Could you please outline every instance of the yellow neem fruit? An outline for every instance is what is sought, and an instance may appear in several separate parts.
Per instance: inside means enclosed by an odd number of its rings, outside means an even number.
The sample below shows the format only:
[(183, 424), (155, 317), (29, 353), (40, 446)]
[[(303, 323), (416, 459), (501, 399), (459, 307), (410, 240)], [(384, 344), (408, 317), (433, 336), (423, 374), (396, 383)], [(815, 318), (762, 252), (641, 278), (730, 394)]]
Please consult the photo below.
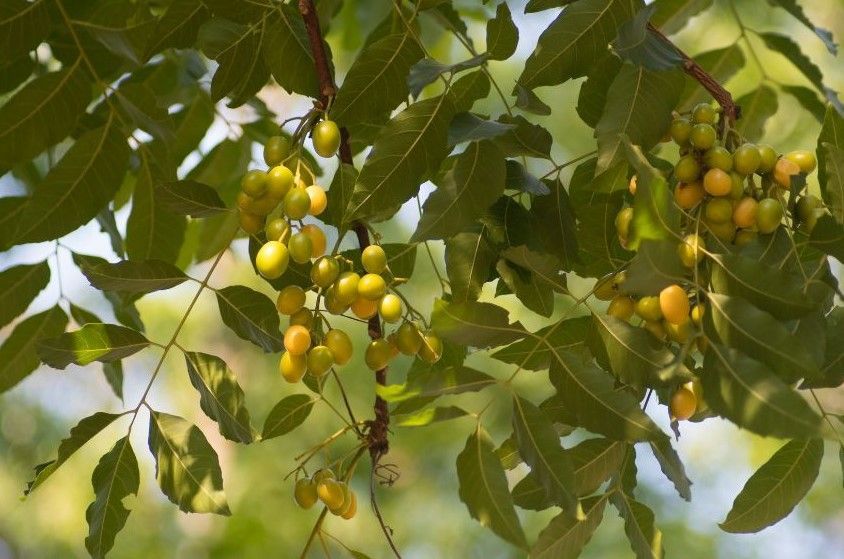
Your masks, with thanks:
[(317, 484), (311, 480), (306, 478), (301, 478), (296, 481), (294, 492), (294, 500), (302, 509), (309, 509), (318, 501)]
[(288, 168), (282, 165), (278, 165), (270, 170), (267, 174), (266, 187), (267, 185), (267, 195), (272, 198), (278, 200), (282, 200), (294, 185), (294, 175)]
[(351, 305), (350, 307), (354, 315), (362, 319), (368, 319), (376, 315), (378, 310), (378, 300), (371, 300), (360, 297), (358, 297)]
[(807, 150), (797, 150), (787, 153), (784, 157), (797, 164), (801, 172), (805, 174), (809, 174), (815, 170), (817, 166), (817, 160), (814, 152)]
[(375, 371), (385, 368), (392, 356), (393, 351), (389, 342), (384, 339), (377, 339), (371, 341), (365, 352), (365, 362), (368, 368)]
[(318, 483), (317, 488), (317, 493), (320, 500), (330, 509), (335, 509), (342, 505), (345, 497), (343, 487), (343, 482), (339, 482), (332, 479), (327, 479)]
[(713, 168), (706, 172), (703, 181), (703, 186), (706, 192), (713, 196), (725, 196), (731, 193), (733, 184), (730, 174), (718, 168)]
[(669, 407), (670, 415), (672, 419), (681, 420), (686, 420), (693, 416), (695, 412), (697, 404), (696, 397), (692, 389), (691, 383), (682, 386), (672, 395)]
[(700, 236), (696, 234), (690, 234), (685, 237), (683, 242), (678, 247), (678, 253), (681, 261), (687, 268), (692, 268), (703, 259), (706, 246), (704, 239)]
[(325, 335), (324, 343), (331, 351), (337, 365), (343, 366), (351, 359), (353, 352), (353, 345), (350, 337), (343, 330), (335, 329), (331, 329)]
[(310, 206), (309, 213), (314, 216), (317, 216), (323, 213), (327, 206), (327, 196), (325, 190), (321, 187), (315, 184), (307, 187), (306, 190), (310, 199)]
[(279, 293), (276, 304), (277, 308), (280, 313), (288, 316), (292, 315), (302, 309), (306, 300), (306, 293), (302, 288), (296, 285), (290, 285), (284, 287)]
[(244, 211), (240, 211), (239, 214), (240, 227), (249, 235), (255, 235), (259, 233), (264, 226), (264, 217), (260, 216)]
[(659, 297), (660, 307), (665, 320), (670, 324), (679, 325), (688, 319), (690, 308), (688, 297), (684, 289), (678, 285), (674, 284), (663, 289), (660, 293)]
[(396, 346), (404, 355), (414, 355), (418, 353), (423, 342), (422, 337), (417, 328), (412, 322), (404, 322), (398, 329), (396, 333)]
[(669, 339), (680, 344), (684, 344), (688, 341), (692, 334), (693, 328), (690, 319), (687, 317), (684, 321), (678, 324), (674, 324), (666, 322), (665, 326)]
[(334, 362), (334, 357), (330, 349), (324, 345), (318, 345), (308, 351), (307, 358), (307, 367), (310, 374), (316, 377), (321, 377), (329, 371)]
[(662, 312), (660, 308), (659, 298), (655, 296), (648, 296), (640, 298), (636, 303), (635, 308), (636, 314), (647, 321), (654, 322), (662, 320)]
[(693, 307), (690, 313), (691, 322), (700, 328), (706, 310), (706, 306), (703, 302)]
[(362, 264), (367, 273), (374, 274), (381, 274), (387, 269), (387, 257), (383, 248), (378, 245), (369, 245), (362, 251), (361, 258)]
[(285, 331), (284, 338), (284, 346), (291, 355), (304, 355), (309, 349), (311, 342), (310, 331), (302, 325), (292, 325)]
[(358, 295), (362, 298), (373, 301), (378, 301), (385, 295), (387, 287), (384, 279), (380, 275), (373, 273), (368, 273), (361, 277), (358, 284)]
[(785, 157), (782, 157), (777, 160), (774, 167), (773, 174), (774, 181), (785, 189), (790, 189), (792, 176), (798, 175), (801, 171), (799, 165), (793, 161)]
[(327, 242), (325, 233), (321, 228), (313, 224), (307, 224), (301, 228), (301, 232), (309, 237), (311, 241), (311, 246), (312, 250), (311, 255), (312, 258), (319, 258), (325, 254)]
[(314, 473), (311, 477), (312, 481), (317, 485), (327, 480), (335, 480), (336, 477), (333, 471), (329, 468), (323, 468), (314, 472)]
[(261, 275), (268, 279), (275, 279), (283, 275), (287, 269), (289, 261), (289, 256), (287, 247), (279, 241), (267, 241), (259, 250), (256, 256), (255, 263), (257, 269)]
[(619, 295), (612, 299), (608, 307), (607, 312), (608, 315), (613, 316), (621, 320), (627, 321), (632, 317), (635, 311), (635, 302), (628, 296)]
[(755, 226), (758, 209), (758, 202), (753, 198), (748, 196), (743, 198), (737, 202), (733, 210), (732, 220), (735, 225), (740, 228), (750, 228)]
[(302, 326), (309, 330), (313, 324), (313, 314), (310, 309), (302, 308), (290, 315), (289, 324), (291, 326), (297, 325)]
[(357, 501), (356, 494), (352, 491), (350, 491), (350, 501), (341, 514), (341, 517), (348, 520), (354, 517), (356, 513), (357, 509)]
[(288, 241), (291, 231), (289, 223), (285, 219), (279, 218), (275, 218), (267, 223), (265, 229), (266, 236), (268, 241), (278, 241), (284, 243)]
[(379, 313), (384, 321), (388, 322), (396, 322), (401, 318), (403, 309), (401, 300), (396, 294), (385, 294), (378, 303)]
[(284, 379), (288, 382), (292, 383), (296, 383), (300, 381), (307, 370), (307, 358), (303, 355), (293, 355), (288, 352), (282, 354), (279, 363), (279, 371)]
[(652, 321), (645, 321), (642, 327), (647, 330), (659, 340), (664, 340), (667, 336), (667, 332), (665, 327), (662, 321), (650, 322)]
[(678, 184), (674, 191), (674, 200), (678, 207), (688, 210), (693, 208), (699, 204), (705, 197), (705, 192), (702, 186), (699, 182), (692, 182), (690, 183), (682, 183)]
[(340, 130), (336, 123), (327, 119), (316, 124), (312, 131), (312, 138), (315, 151), (321, 156), (325, 158), (333, 157), (338, 151), (341, 141), (341, 135)]

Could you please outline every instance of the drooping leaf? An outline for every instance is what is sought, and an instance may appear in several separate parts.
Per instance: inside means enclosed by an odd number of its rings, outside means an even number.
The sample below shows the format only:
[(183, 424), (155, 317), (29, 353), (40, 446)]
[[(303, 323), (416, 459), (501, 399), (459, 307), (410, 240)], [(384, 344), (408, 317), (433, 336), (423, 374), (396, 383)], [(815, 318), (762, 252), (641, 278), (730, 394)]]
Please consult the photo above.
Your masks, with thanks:
[(579, 248), (576, 230), (576, 218), (574, 209), (568, 193), (560, 180), (544, 183), (549, 187), (550, 193), (548, 197), (537, 200), (531, 207), (531, 213), (536, 219), (539, 234), (548, 253), (553, 254), (559, 261), (563, 270), (570, 270), (579, 258), (578, 253)]
[(727, 518), (719, 525), (723, 530), (733, 533), (752, 533), (757, 532), (785, 518), (803, 498), (812, 486), (819, 472), (824, 448), (823, 440), (819, 438), (792, 440), (785, 444), (763, 465), (753, 474), (735, 500)]
[(42, 339), (58, 335), (64, 331), (68, 319), (63, 310), (57, 305), (47, 310), (31, 316), (17, 324), (10, 334), (0, 346), (0, 393), (7, 391), (29, 375), (39, 366), (40, 362), (37, 352), (37, 344)]
[(554, 310), (554, 293), (548, 285), (538, 279), (532, 272), (514, 264), (509, 260), (503, 258), (498, 260), (495, 268), (500, 280), (497, 285), (496, 295), (515, 294), (519, 301), (528, 309), (544, 317), (550, 317)]
[(780, 86), (781, 90), (795, 98), (802, 107), (813, 115), (819, 122), (823, 122), (826, 111), (826, 104), (820, 100), (817, 93), (813, 90), (804, 86), (788, 85)]
[(478, 520), (483, 526), (487, 527), (500, 537), (520, 548), (527, 549), (527, 544), (525, 535), (513, 505), (504, 471), (498, 458), (493, 451), (493, 446), (486, 432), (479, 425), (477, 430), (470, 435), (457, 459), (457, 468), (460, 500), (465, 503), (472, 517)]
[(758, 88), (735, 101), (741, 108), (741, 117), (736, 124), (736, 128), (743, 136), (752, 140), (762, 139), (766, 121), (776, 113), (778, 106), (777, 94), (774, 90), (764, 84)]
[(528, 333), (520, 322), (510, 323), (507, 311), (503, 308), (489, 303), (469, 302), (450, 304), (439, 299), (435, 303), (431, 318), (431, 325), (434, 330), (445, 339), (457, 344), (481, 348), (492, 347), (507, 344), (526, 337)]
[(500, 149), (490, 141), (471, 142), (463, 153), (459, 155), (454, 166), (439, 183), (437, 188), (425, 201), (422, 214), (411, 242), (440, 238), (448, 238), (458, 233), (480, 216), (484, 215), (488, 209), (504, 191), (504, 182), (506, 174), (504, 158)]
[[(263, 55), (275, 81), (287, 91), (315, 98), (320, 92), (314, 61), (304, 24), (296, 6), (292, 4), (285, 4), (277, 7), (274, 15), (267, 20), (267, 35), (263, 47)], [(326, 45), (326, 52), (331, 52)]]
[(408, 90), (406, 79), (411, 67), (423, 56), (423, 52), (410, 32), (403, 32), (389, 35), (367, 46), (360, 54), (350, 68), (332, 104), (330, 114), (333, 119), (344, 125), (352, 125), (371, 120), (386, 111), (392, 111), (399, 103), (407, 98)]
[(515, 127), (513, 125), (485, 119), (469, 112), (460, 112), (452, 120), (449, 126), (448, 137), (448, 145), (454, 146), (465, 142), (476, 141), (494, 138), (503, 135)]
[(41, 290), (46, 287), (50, 279), (50, 267), (45, 261), (35, 264), (13, 266), (0, 272), (0, 300), (4, 301), (0, 309), (0, 328), (6, 325), (27, 309), (29, 305)]
[(486, 36), (487, 52), (491, 60), (505, 60), (512, 56), (516, 49), (519, 37), (518, 29), (514, 23), (509, 9), (506, 3), (497, 5), (495, 17), (487, 21)]
[(650, 32), (648, 25), (657, 7), (652, 3), (639, 11), (633, 18), (620, 26), (617, 35), (612, 44), (613, 51), (624, 60), (651, 70), (666, 70), (680, 66), (682, 59), (676, 48), (656, 35)]
[(77, 331), (64, 333), (56, 337), (41, 339), (38, 343), (37, 351), (40, 358), (44, 363), (54, 368), (63, 369), (70, 364), (85, 365), (94, 361), (109, 362), (116, 361), (136, 353), (150, 345), (150, 341), (137, 331), (126, 327), (113, 324), (89, 323)]
[(691, 501), (691, 487), (692, 483), (688, 478), (685, 472), (685, 468), (678, 454), (671, 445), (671, 441), (669, 437), (665, 436), (649, 441), (649, 445), (663, 473), (673, 484), (676, 490), (681, 497), (687, 501)]
[(92, 558), (103, 559), (113, 546), (116, 535), (124, 527), (130, 511), (124, 507), (122, 500), (131, 495), (137, 495), (140, 479), (137, 460), (131, 446), (128, 435), (117, 441), (110, 451), (101, 458), (92, 475), (92, 483), (95, 494), (95, 499), (86, 510), (86, 517), (89, 527), (89, 533), (85, 540), (86, 547)]
[(550, 522), (540, 533), (537, 541), (531, 549), (530, 559), (574, 559), (579, 556), (582, 550), (591, 538), (603, 518), (603, 514), (609, 494), (586, 499), (581, 502), (585, 517), (581, 520), (574, 519), (564, 513), (553, 518)]
[(709, 8), (712, 4), (714, 0), (654, 0), (655, 10), (651, 18), (651, 23), (667, 35), (671, 35), (679, 31), (685, 27), (691, 19)]
[(770, 373), (764, 365), (732, 349), (723, 347), (710, 340), (709, 347), (704, 359), (704, 373), (702, 380), (707, 402), (712, 410), (742, 427), (763, 436), (806, 438), (818, 434), (821, 419), (810, 407), (807, 402), (785, 383)]
[(205, 23), (199, 30), (199, 42), (204, 53), (218, 62), (218, 67), (212, 79), (210, 92), (212, 100), (216, 102), (228, 95), (230, 99), (229, 106), (236, 107), (243, 104), (265, 85), (269, 77), (270, 72), (262, 54), (262, 46), (267, 36), (276, 36), (267, 30), (273, 30), (263, 18), (251, 25), (242, 24), (220, 18), (214, 18)]
[(127, 260), (114, 263), (101, 263), (89, 266), (83, 266), (81, 270), (92, 285), (101, 290), (128, 293), (147, 293), (160, 290), (167, 290), (180, 284), (189, 279), (182, 271), (172, 264), (159, 260)]
[(653, 512), (645, 505), (639, 502), (623, 491), (617, 491), (610, 498), (610, 502), (615, 506), (624, 522), (625, 532), (630, 543), (632, 550), (638, 559), (660, 559), (665, 556), (662, 544), (662, 534), (655, 524)]
[(551, 115), (551, 108), (536, 95), (534, 91), (517, 83), (514, 89), (514, 93), (516, 96), (515, 106), (528, 113), (544, 116)]
[(597, 62), (589, 73), (580, 90), (576, 109), (578, 114), (585, 123), (593, 128), (597, 125), (604, 111), (608, 91), (615, 78), (618, 74), (623, 64), (620, 58), (611, 53), (607, 53), (604, 57)]
[(540, 35), (537, 48), (526, 61), (524, 70), (518, 80), (519, 84), (528, 89), (562, 83), (569, 79), (581, 77), (587, 74), (593, 65), (606, 51), (608, 45), (615, 36), (619, 25), (632, 17), (641, 4), (635, 0), (582, 0), (569, 5)]
[[(138, 294), (127, 293), (112, 291), (103, 291), (102, 294), (110, 304), (117, 320), (122, 324), (129, 327), (142, 332), (144, 331), (144, 326), (134, 302), (139, 298)], [(74, 252), (72, 256), (74, 263), (84, 274), (86, 270), (103, 265), (104, 266), (112, 266), (105, 259), (90, 255), (79, 254)]]
[(825, 45), (830, 54), (837, 55), (838, 50), (838, 46), (834, 41), (832, 33), (828, 30), (817, 26), (807, 17), (799, 4), (794, 0), (768, 0), (770, 5), (778, 6), (790, 13), (794, 17), (815, 33)]
[(541, 370), (546, 369), (550, 366), (553, 356), (553, 351), (559, 352), (585, 350), (586, 334), (589, 328), (590, 317), (579, 317), (565, 320), (537, 331), (533, 336), (514, 343), (493, 353), (492, 357), (505, 362), (516, 365), (528, 370)]
[(470, 300), (477, 300), (484, 283), (489, 279), (490, 271), (498, 256), (484, 235), (482, 229), (480, 233), (469, 232), (459, 233), (445, 241), (445, 256), (446, 268), (453, 298), (455, 302), (462, 302)]
[(212, 216), (228, 211), (224, 203), (217, 192), (209, 186), (194, 180), (180, 180), (182, 181), (163, 182), (156, 185), (155, 190), (155, 200), (160, 207), (175, 214), (188, 215), (195, 218), (200, 218)]
[(392, 119), (384, 128), (375, 142), (368, 158), (361, 170), (344, 217), (345, 222), (374, 217), (389, 217), (396, 210), (387, 210), (385, 216), (385, 208), (396, 207), (415, 196), (421, 183), (433, 175), (447, 154), (447, 135), (448, 125), (454, 113), (454, 106), (448, 94), (415, 103)]
[(506, 162), (506, 169), (505, 188), (512, 189), (540, 196), (544, 196), (551, 193), (551, 189), (547, 186), (546, 181), (541, 180), (529, 172), (522, 163), (509, 158)]
[(221, 434), (230, 440), (247, 444), (254, 440), (249, 413), (245, 405), (243, 392), (234, 373), (223, 360), (215, 356), (198, 352), (186, 352), (185, 357), (188, 373), (191, 383), (200, 395), (200, 407), (212, 419), (217, 422)]
[(55, 459), (35, 467), (35, 478), (29, 484), (23, 493), (27, 495), (33, 491), (40, 485), (72, 455), (100, 432), (124, 414), (114, 414), (102, 412), (98, 412), (79, 421), (79, 423), (70, 430), (69, 436), (60, 442)]
[(411, 67), (407, 77), (407, 87), (412, 98), (418, 98), (424, 88), (445, 74), (455, 74), (470, 69), (476, 68), (484, 63), (488, 58), (488, 54), (484, 53), (459, 62), (450, 64), (441, 63), (431, 58), (423, 58), (417, 62)]
[(540, 125), (531, 122), (520, 115), (513, 116), (503, 115), (497, 120), (501, 123), (510, 126), (510, 130), (495, 139), (495, 141), (508, 157), (524, 156), (545, 159), (549, 158), (553, 140), (549, 131)]
[(462, 366), (450, 366), (443, 368), (438, 368), (410, 373), (406, 382), (399, 385), (376, 386), (376, 394), (388, 402), (397, 403), (416, 398), (435, 398), (445, 395), (453, 395), (468, 392), (475, 392), (497, 383), (496, 379), (487, 374), (473, 368)]
[(260, 347), (266, 352), (280, 352), (283, 346), (281, 337), (278, 313), (272, 301), (266, 296), (245, 286), (230, 286), (217, 291), (217, 299), (221, 317), (224, 323), (241, 338), (251, 342)]
[(270, 412), (264, 424), (262, 434), (262, 440), (266, 440), (286, 434), (302, 424), (311, 412), (314, 402), (309, 396), (301, 394), (295, 394), (284, 398), (276, 404)]
[(157, 411), (151, 411), (148, 444), (156, 464), (156, 478), (163, 493), (184, 512), (213, 513), (229, 516), (230, 512), (223, 489), (223, 480), (217, 455), (201, 431), (183, 418)]

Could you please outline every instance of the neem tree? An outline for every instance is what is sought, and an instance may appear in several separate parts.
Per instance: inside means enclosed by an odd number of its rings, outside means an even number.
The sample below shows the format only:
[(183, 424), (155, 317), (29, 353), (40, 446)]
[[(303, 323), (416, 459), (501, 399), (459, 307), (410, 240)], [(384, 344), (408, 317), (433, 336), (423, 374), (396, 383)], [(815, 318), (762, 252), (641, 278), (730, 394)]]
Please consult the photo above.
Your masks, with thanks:
[[(26, 493), (34, 491), (78, 449), (112, 422), (125, 421), (127, 430), (95, 468), (86, 547), (93, 557), (104, 557), (129, 517), (121, 499), (139, 491), (139, 469), (129, 436), (148, 417), (148, 440), (162, 492), (183, 511), (229, 514), (217, 454), (199, 429), (181, 417), (153, 409), (146, 400), (169, 352), (181, 352), (201, 407), (230, 441), (246, 444), (282, 436), (306, 421), (314, 405), (329, 405), (344, 425), (301, 456), (287, 480), (299, 506), (322, 508), (301, 556), (305, 556), (329, 514), (351, 519), (360, 505), (347, 483), (354, 475), (370, 477), (372, 505), (391, 549), (399, 555), (376, 503), (376, 481), (390, 481), (396, 468), (383, 460), (389, 449), (391, 415), (417, 425), (469, 415), (477, 419), (457, 460), (458, 493), (471, 515), (501, 538), (537, 558), (575, 557), (600, 523), (608, 503), (621, 514), (632, 550), (639, 557), (662, 557), (661, 537), (652, 512), (636, 498), (635, 453), (652, 452), (681, 497), (690, 499), (690, 483), (669, 436), (649, 416), (669, 413), (676, 433), (679, 421), (722, 417), (753, 433), (785, 439), (783, 446), (748, 481), (721, 527), (730, 532), (756, 532), (784, 518), (808, 491), (818, 472), (826, 437), (841, 443), (836, 417), (826, 413), (813, 390), (844, 382), (844, 325), (828, 257), (844, 258), (844, 124), (839, 100), (797, 44), (784, 34), (752, 32), (727, 5), (749, 50), (760, 43), (790, 59), (812, 87), (766, 83), (736, 102), (719, 84), (745, 64), (739, 45), (705, 53), (694, 62), (666, 38), (712, 2), (617, 0), (530, 0), (526, 12), (566, 6), (542, 33), (513, 90), (496, 82), (487, 62), (511, 58), (519, 40), (507, 3), (499, 3), (486, 23), (486, 50), (477, 51), (459, 12), (446, 0), (395, 1), (390, 14), (370, 32), (352, 65), (337, 72), (323, 34), (341, 3), (206, 0), (132, 1), (6, 0), (0, 6), (0, 82), (8, 97), (0, 110), (0, 166), (26, 195), (0, 197), (0, 249), (47, 241), (63, 252), (62, 237), (95, 219), (112, 240), (113, 261), (73, 252), (77, 267), (111, 304), (118, 324), (106, 323), (62, 294), (52, 308), (19, 320), (0, 348), (0, 388), (7, 391), (43, 363), (57, 368), (100, 361), (110, 385), (122, 395), (121, 359), (143, 350), (161, 352), (141, 398), (122, 413), (98, 412), (81, 420), (59, 445), (55, 460), (39, 465)], [(219, 356), (182, 347), (178, 337), (197, 300), (208, 290), (215, 294), (222, 324), (278, 358), (282, 377), (307, 387), (282, 399), (256, 431), (236, 376)], [(552, 136), (530, 118), (552, 111), (533, 91), (585, 76), (575, 113), (596, 132), (597, 150), (560, 164), (551, 158)], [(817, 150), (780, 154), (773, 146), (752, 144), (775, 109), (778, 92), (792, 96), (823, 123)], [(445, 241), (445, 266), (432, 316), (423, 316), (400, 291), (412, 273), (418, 246)], [(0, 325), (12, 322), (51, 280), (48, 261), (6, 268), (0, 275)], [(145, 294), (191, 281), (199, 284), (175, 332), (147, 332), (133, 303)], [(255, 270), (279, 293), (277, 302), (245, 286), (213, 288), (208, 283), (231, 242), (246, 236)], [(206, 135), (224, 98), (229, 107), (251, 104), (257, 119), (237, 127), (185, 174), (176, 171)], [(426, 180), (435, 184), (410, 239), (382, 239), (376, 227), (414, 197)], [(346, 394), (359, 389), (343, 367), (357, 350), (376, 377), (373, 411), (356, 418)], [(532, 333), (495, 303), (476, 300), (486, 282), (496, 282), (495, 295), (513, 294), (531, 311), (549, 319), (546, 327)], [(272, 78), (280, 88), (314, 100), (302, 115), (275, 115), (255, 96)], [(448, 65), (428, 56), (425, 28), (451, 34), (466, 48), (466, 60)], [(436, 406), (438, 396), (475, 392), (496, 384), (506, 391), (472, 414), (458, 405)], [(516, 509), (561, 508), (534, 543), (526, 540)], [(470, 347), (514, 366), (509, 378), (497, 378), (463, 365)], [(512, 437), (494, 442), (482, 426), (490, 406), (512, 408)], [(531, 403), (512, 387), (516, 375), (548, 373), (545, 401)], [(810, 28), (835, 52), (830, 33), (813, 25), (793, 0), (768, 0)], [(416, 357), (404, 383), (389, 378), (389, 362), (400, 353)], [(322, 158), (340, 158), (328, 192), (316, 183), (323, 170), (306, 143)], [(353, 438), (353, 451), (331, 463), (319, 463), (322, 448)], [(506, 111), (494, 118), (472, 112), (473, 105), (492, 94)], [(574, 296), (566, 283), (571, 276), (598, 279), (589, 293)], [(366, 327), (372, 342), (354, 349), (347, 330)], [(531, 471), (511, 489), (504, 474), (524, 462)], [(576, 430), (595, 435), (566, 449), (560, 438)], [(805, 177), (817, 168), (821, 199), (807, 192)], [(131, 202), (127, 224), (119, 231), (113, 213)], [(190, 265), (211, 261), (203, 277), (188, 276)], [(216, 62), (208, 88), (202, 54)], [(578, 164), (567, 187), (559, 178), (564, 167)], [(569, 299), (567, 312), (553, 315), (555, 298)], [(251, 161), (254, 142), (264, 145), (264, 161)], [(559, 118), (575, 119), (574, 110), (557, 106)], [(339, 250), (351, 232), (358, 248)], [(672, 138), (678, 150), (652, 150)]]

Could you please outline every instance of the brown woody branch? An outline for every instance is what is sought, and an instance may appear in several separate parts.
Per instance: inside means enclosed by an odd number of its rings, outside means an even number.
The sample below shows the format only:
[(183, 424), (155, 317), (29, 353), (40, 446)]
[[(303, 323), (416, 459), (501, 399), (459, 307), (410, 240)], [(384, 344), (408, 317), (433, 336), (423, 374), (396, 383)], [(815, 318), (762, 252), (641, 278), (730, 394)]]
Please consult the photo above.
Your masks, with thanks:
[[(313, 0), (299, 0), (298, 7), (306, 27), (319, 81), (321, 93), (319, 103), (322, 108), (326, 108), (330, 99), (336, 92), (336, 88), (326, 54), (319, 22)], [(367, 444), (373, 463), (373, 468), (377, 468), (380, 458), (386, 454), (389, 448), (388, 439), (389, 411), (386, 401), (376, 396), (374, 406), (374, 419), (368, 422)], [(353, 164), (348, 132), (344, 126), (341, 130), (341, 142), (339, 153), (341, 161), (346, 164)], [(371, 244), (368, 231), (365, 225), (356, 221), (352, 226), (362, 250)], [(377, 315), (369, 320), (368, 332), (371, 339), (381, 338), (383, 334)], [(386, 368), (375, 372), (376, 382), (380, 385), (386, 385)]]
[(648, 26), (649, 31), (673, 48), (679, 54), (682, 59), (683, 70), (709, 92), (718, 103), (730, 124), (735, 124), (736, 120), (741, 117), (741, 110), (740, 106), (736, 104), (731, 94), (712, 76), (688, 55), (678, 47), (665, 35), (657, 28), (649, 23)]

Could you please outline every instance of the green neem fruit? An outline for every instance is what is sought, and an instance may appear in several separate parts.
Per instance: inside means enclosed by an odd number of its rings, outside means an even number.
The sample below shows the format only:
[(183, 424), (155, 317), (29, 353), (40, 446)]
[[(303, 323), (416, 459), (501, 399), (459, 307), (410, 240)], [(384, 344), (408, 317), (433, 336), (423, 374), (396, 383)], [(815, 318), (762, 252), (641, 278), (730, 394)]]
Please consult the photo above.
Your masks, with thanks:
[(313, 324), (313, 314), (308, 308), (302, 308), (290, 315), (289, 322), (290, 326), (295, 326), (297, 325), (302, 326), (309, 330)]
[(781, 203), (775, 199), (767, 198), (759, 202), (756, 217), (756, 225), (759, 232), (765, 234), (773, 233), (779, 226), (783, 217), (783, 209)]
[(700, 103), (694, 107), (692, 114), (692, 121), (696, 124), (704, 123), (707, 124), (714, 124), (717, 118), (717, 110), (708, 103)]
[(371, 341), (367, 347), (365, 353), (365, 362), (368, 368), (375, 371), (385, 368), (388, 364), (393, 352), (392, 348), (388, 341), (384, 339), (377, 339)]
[(306, 293), (300, 286), (294, 285), (289, 285), (281, 289), (278, 296), (276, 305), (279, 312), (284, 315), (291, 316), (303, 308), (306, 300)]
[(658, 321), (662, 319), (662, 312), (660, 308), (659, 298), (656, 296), (646, 296), (648, 297), (643, 297), (636, 302), (635, 309), (636, 314), (647, 321)]
[(260, 274), (268, 279), (275, 279), (283, 275), (288, 266), (289, 260), (288, 249), (281, 243), (277, 241), (267, 241), (259, 250), (256, 256), (255, 264)]
[(300, 233), (293, 234), (288, 243), (288, 247), (290, 252), (290, 257), (296, 262), (302, 264), (310, 261), (312, 254), (312, 245), (310, 237), (306, 234), (300, 232)]
[(422, 337), (417, 328), (412, 322), (404, 322), (398, 329), (396, 333), (396, 345), (400, 352), (406, 355), (414, 355), (418, 353), (422, 343)]
[(269, 221), (266, 226), (265, 229), (266, 236), (268, 240), (277, 241), (284, 243), (286, 243), (290, 235), (290, 225), (284, 218), (276, 218)]
[(708, 231), (723, 243), (727, 243), (732, 242), (736, 232), (736, 227), (731, 218), (730, 219), (724, 222), (713, 222), (706, 220), (704, 222)]
[(334, 257), (330, 256), (323, 256), (315, 262), (311, 269), (310, 276), (312, 281), (321, 288), (325, 289), (332, 285), (339, 275), (340, 269), (340, 265)]
[(358, 288), (361, 277), (356, 273), (348, 271), (340, 274), (334, 285), (336, 299), (338, 303), (349, 306), (358, 298)]
[(311, 480), (306, 478), (302, 478), (298, 480), (297, 479), (294, 490), (294, 500), (302, 509), (309, 509), (318, 501), (317, 488), (317, 484)]
[(693, 268), (697, 263), (701, 261), (704, 256), (704, 250), (706, 250), (706, 245), (704, 239), (700, 236), (696, 234), (690, 234), (685, 237), (683, 242), (678, 247), (678, 253), (682, 263), (689, 268)]
[(328, 468), (323, 468), (316, 471), (311, 477), (312, 481), (316, 484), (322, 483), (327, 480), (335, 480), (336, 476), (332, 470)]
[(695, 181), (701, 176), (701, 165), (695, 157), (690, 155), (687, 155), (680, 158), (675, 167), (674, 172), (674, 177), (679, 181), (685, 183), (690, 183)]
[(729, 197), (734, 200), (740, 200), (744, 195), (744, 178), (745, 177), (734, 171), (730, 173), (732, 183), (730, 192)]
[(751, 143), (745, 143), (735, 150), (733, 157), (733, 169), (738, 173), (746, 176), (754, 173), (759, 169), (762, 159), (759, 147)]
[(368, 273), (375, 274), (381, 274), (386, 270), (387, 264), (387, 257), (383, 248), (378, 245), (369, 245), (362, 251), (361, 260), (364, 268)]
[(752, 230), (742, 229), (737, 232), (733, 241), (735, 245), (741, 247), (746, 245), (753, 241), (758, 237), (758, 233)]
[(332, 314), (337, 315), (343, 315), (348, 309), (350, 304), (345, 304), (337, 300), (336, 294), (335, 285), (331, 285), (325, 290), (324, 297), (324, 303), (327, 311)]
[(690, 137), (692, 125), (687, 118), (678, 118), (673, 120), (670, 129), (670, 134), (672, 138), (678, 145), (683, 146), (687, 144)]
[(284, 210), (286, 215), (291, 219), (297, 220), (305, 217), (310, 209), (311, 200), (305, 188), (297, 186), (289, 190), (284, 199)]
[(266, 190), (267, 175), (264, 171), (258, 170), (249, 170), (243, 177), (241, 181), (241, 190), (245, 193), (254, 198), (257, 198), (263, 195)]
[(312, 376), (320, 377), (327, 373), (334, 363), (334, 357), (330, 349), (324, 345), (319, 345), (310, 349), (307, 354), (307, 365), (308, 371)]
[(776, 150), (771, 146), (767, 144), (756, 145), (760, 155), (760, 162), (756, 172), (760, 174), (765, 174), (770, 172), (774, 169), (778, 156)]
[(279, 363), (279, 370), (283, 378), (290, 383), (298, 383), (304, 375), (307, 369), (307, 361), (305, 355), (293, 355), (288, 352), (284, 352), (281, 357)]
[(264, 225), (264, 217), (260, 216), (244, 211), (239, 211), (239, 223), (241, 228), (249, 235), (256, 235)]
[(269, 170), (266, 183), (267, 187), (267, 195), (278, 200), (282, 200), (294, 185), (294, 177), (292, 172), (285, 166), (279, 165)]
[(339, 128), (333, 121), (325, 120), (316, 124), (312, 131), (312, 138), (315, 151), (321, 156), (326, 158), (333, 157), (338, 151), (341, 141), (341, 136)]
[(715, 198), (710, 200), (706, 203), (705, 210), (705, 216), (708, 221), (714, 223), (723, 223), (728, 221), (732, 218), (733, 210), (733, 205), (730, 200), (722, 198)]
[(291, 146), (291, 143), (289, 139), (283, 136), (272, 136), (265, 143), (263, 152), (265, 163), (271, 167), (280, 164), (289, 154)]
[(704, 161), (709, 168), (718, 168), (728, 173), (733, 167), (733, 157), (727, 149), (721, 146), (714, 146), (704, 153)]
[(325, 334), (324, 344), (331, 350), (335, 363), (340, 366), (345, 365), (351, 359), (353, 351), (353, 345), (350, 337), (343, 330), (335, 329), (331, 329)]
[(368, 273), (361, 277), (357, 287), (358, 295), (363, 298), (372, 301), (376, 301), (380, 299), (385, 295), (387, 286), (385, 281), (379, 274)]
[(704, 152), (714, 146), (717, 136), (714, 127), (709, 124), (701, 123), (693, 126), (690, 138), (691, 145), (696, 149)]
[(251, 213), (262, 216), (266, 216), (273, 212), (278, 205), (279, 201), (266, 195), (264, 195), (258, 198), (254, 198), (251, 203)]

